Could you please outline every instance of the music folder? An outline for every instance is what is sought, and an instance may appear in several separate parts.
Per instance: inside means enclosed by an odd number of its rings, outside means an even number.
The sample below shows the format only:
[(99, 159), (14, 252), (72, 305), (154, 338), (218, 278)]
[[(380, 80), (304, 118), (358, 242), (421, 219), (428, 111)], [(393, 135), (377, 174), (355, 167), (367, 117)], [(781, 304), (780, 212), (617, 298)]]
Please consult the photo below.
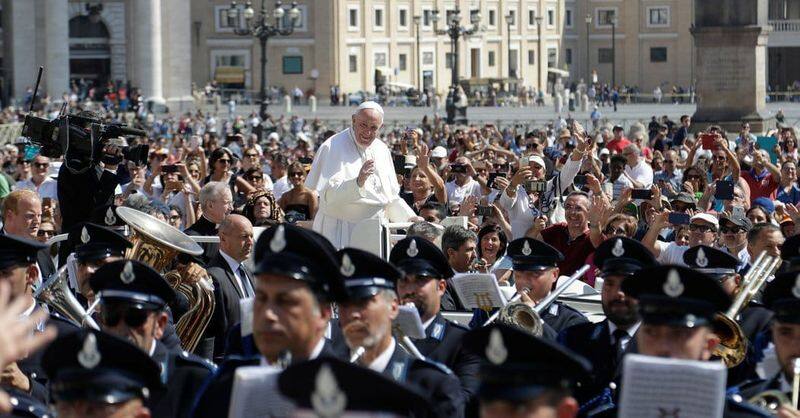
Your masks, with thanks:
[(496, 277), (490, 273), (461, 273), (454, 276), (451, 280), (458, 296), (466, 308), (471, 309), (482, 309), (487, 311), (493, 308), (499, 308), (505, 306), (508, 302), (498, 284)]

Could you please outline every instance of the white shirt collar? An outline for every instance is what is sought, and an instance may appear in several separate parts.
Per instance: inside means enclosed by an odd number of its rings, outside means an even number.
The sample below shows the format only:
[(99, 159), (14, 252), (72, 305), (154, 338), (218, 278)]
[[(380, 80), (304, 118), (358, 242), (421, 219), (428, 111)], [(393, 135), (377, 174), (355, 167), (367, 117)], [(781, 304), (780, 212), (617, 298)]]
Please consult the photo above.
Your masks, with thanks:
[(223, 251), (219, 249), (219, 253), (228, 264), (233, 272), (238, 278), (238, 269), (241, 264), (241, 263), (237, 261), (228, 255)]
[[(624, 330), (628, 336), (628, 337), (632, 338), (634, 336), (641, 324), (641, 320), (630, 327), (626, 330)], [(610, 321), (608, 322), (609, 326), (609, 334), (613, 337), (614, 332), (619, 328), (617, 325)]]
[(367, 367), (372, 370), (381, 373), (385, 370), (388, 365), (391, 358), (396, 348), (396, 341), (392, 336), (391, 342), (388, 348), (382, 353), (373, 360)]
[(322, 351), (326, 341), (324, 337), (321, 337), (313, 350), (310, 355), (309, 360), (317, 359), (316, 358), (320, 355)]
[(152, 342), (149, 352), (149, 356), (152, 357), (156, 349), (156, 347), (157, 343), (155, 339)]

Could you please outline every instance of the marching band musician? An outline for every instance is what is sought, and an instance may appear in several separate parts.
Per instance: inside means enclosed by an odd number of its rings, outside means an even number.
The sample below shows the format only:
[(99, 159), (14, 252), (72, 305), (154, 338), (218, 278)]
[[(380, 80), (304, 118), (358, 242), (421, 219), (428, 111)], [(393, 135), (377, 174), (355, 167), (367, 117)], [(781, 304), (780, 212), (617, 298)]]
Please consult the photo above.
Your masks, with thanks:
[(157, 272), (149, 266), (136, 260), (119, 260), (100, 267), (90, 278), (91, 288), (100, 300), (100, 324), (104, 331), (127, 340), (149, 355), (160, 366), (162, 383), (166, 384), (166, 391), (149, 399), (147, 404), (155, 417), (188, 417), (195, 393), (200, 389), (202, 383), (216, 369), (212, 363), (185, 351), (170, 350), (159, 340), (163, 334), (168, 318), (165, 308), (175, 297), (175, 292), (166, 280)]
[(603, 242), (595, 252), (594, 262), (600, 269), (603, 280), (601, 295), (601, 303), (606, 319), (598, 323), (587, 322), (565, 329), (559, 336), (559, 340), (563, 345), (588, 359), (593, 365), (594, 382), (589, 388), (583, 387), (581, 393), (598, 394), (621, 374), (622, 357), (627, 353), (636, 351), (636, 335), (641, 324), (638, 308), (638, 302), (621, 290), (621, 284), (639, 270), (657, 265), (652, 253), (638, 241), (625, 237), (614, 237)]
[[(542, 241), (527, 237), (517, 239), (509, 243), (507, 251), (513, 262), (513, 278), (516, 291), (522, 295), (520, 300), (532, 307), (549, 295), (559, 277), (559, 269), (556, 265), (565, 258), (557, 249)], [(586, 317), (577, 310), (558, 301), (554, 301), (541, 315), (543, 322), (552, 329), (553, 333), (545, 327), (545, 337), (549, 335), (554, 338), (559, 333), (565, 329), (588, 321)], [(470, 328), (475, 328), (483, 324), (488, 319), (488, 315), (484, 310), (476, 309), (470, 324)]]
[(783, 273), (800, 270), (800, 234), (786, 238), (780, 250), (780, 256), (783, 261), (782, 267), (779, 271)]
[(434, 406), (429, 416), (458, 418), (464, 415), (464, 401), (458, 379), (444, 366), (434, 362), (416, 359), (399, 346), (392, 334), (392, 324), (398, 313), (397, 282), (403, 274), (391, 264), (370, 252), (349, 248), (337, 252), (340, 261), (341, 285), (336, 287), (341, 293), (338, 297), (340, 324), (348, 347), (355, 353), (360, 346), (364, 351), (357, 361), (361, 365), (417, 388), (429, 395)]
[(470, 402), (476, 393), (478, 384), (477, 375), (480, 360), (477, 355), (463, 349), (462, 340), (468, 328), (444, 318), (441, 313), (441, 300), (447, 286), (446, 280), (453, 276), (453, 272), (441, 250), (433, 243), (421, 237), (408, 237), (395, 244), (390, 255), (390, 261), (404, 273), (397, 283), (397, 288), (401, 303), (413, 303), (418, 309), (425, 331), (426, 339), (414, 340), (414, 344), (426, 358), (447, 365), (460, 380), (466, 403)]
[[(741, 396), (746, 400), (767, 390), (773, 390), (785, 393), (788, 399), (792, 400), (792, 384), (796, 371), (793, 363), (800, 359), (800, 276), (795, 272), (779, 274), (772, 281), (768, 283), (764, 293), (763, 302), (765, 306), (773, 310), (775, 315), (771, 328), (772, 338), (781, 370), (775, 375), (766, 380), (761, 380), (745, 383), (740, 388)], [(777, 416), (783, 418), (800, 418), (800, 411), (789, 404), (782, 404), (777, 411)]]
[(264, 230), (255, 246), (255, 252), (259, 255), (255, 272), (255, 297), (253, 301), (253, 340), (258, 352), (257, 356), (228, 358), (220, 367), (217, 373), (198, 396), (192, 417), (226, 417), (229, 410), (233, 380), (236, 368), (240, 366), (267, 365), (280, 367), (290, 362), (299, 362), (320, 357), (345, 358), (347, 354), (336, 351), (330, 341), (325, 338), (325, 332), (332, 313), (330, 302), (331, 278), (336, 276), (338, 269), (335, 259), (335, 250), (325, 238), (315, 232), (288, 224), (281, 224)]

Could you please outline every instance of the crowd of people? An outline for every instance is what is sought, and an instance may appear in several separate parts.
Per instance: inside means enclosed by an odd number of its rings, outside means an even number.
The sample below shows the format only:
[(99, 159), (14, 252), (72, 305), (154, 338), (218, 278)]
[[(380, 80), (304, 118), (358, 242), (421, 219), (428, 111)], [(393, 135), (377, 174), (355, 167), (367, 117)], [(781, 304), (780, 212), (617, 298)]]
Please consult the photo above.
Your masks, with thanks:
[[(1, 149), (0, 322), (8, 331), (0, 336), (1, 386), (7, 393), (0, 406), (12, 414), (57, 412), (59, 417), (222, 417), (235, 408), (243, 367), (259, 366), (280, 372), (273, 390), (321, 416), (340, 416), (343, 410), (386, 411), (402, 416), (430, 417), (617, 416), (624, 358), (630, 353), (697, 361), (719, 361), (724, 338), (717, 322), (769, 256), (777, 260), (765, 281), (733, 316), (748, 344), (741, 360), (728, 368), (723, 416), (766, 416), (754, 396), (770, 389), (790, 395), (800, 353), (800, 227), (797, 137), (794, 128), (782, 124), (757, 137), (745, 121), (737, 132), (725, 132), (719, 125), (697, 129), (688, 115), (677, 121), (654, 117), (648, 126), (583, 125), (560, 117), (540, 128), (449, 125), (435, 115), (403, 129), (385, 129), (381, 105), (362, 102), (344, 130), (299, 118), (249, 116), (224, 119), (198, 112), (160, 120), (144, 114), (130, 121), (111, 111), (99, 119), (146, 129), (147, 137), (127, 137), (127, 145), (148, 144), (146, 162), (119, 159), (119, 142), (102, 148), (103, 158), (91, 161), (87, 170), (76, 170), (71, 158), (47, 158), (24, 138)], [(482, 274), (515, 291), (523, 305), (540, 309), (541, 329), (532, 333), (506, 323), (486, 323), (501, 306), (471, 309), (455, 288), (454, 275)], [(564, 301), (547, 301), (560, 277), (574, 275), (599, 292), (604, 320), (595, 323)], [(189, 236), (214, 236), (218, 240), (201, 240), (197, 251), (183, 241), (169, 245), (178, 255), (142, 244), (136, 233), (162, 224), (132, 223), (129, 210), (143, 211)], [(402, 223), (403, 237), (382, 257), (364, 250), (351, 233), (363, 219)], [(414, 304), (426, 336), (412, 342), (392, 332), (402, 304)], [(41, 293), (59, 282), (87, 313), (75, 315)], [(784, 403), (774, 407), (779, 417), (799, 417), (798, 406)], [(446, 312), (472, 313), (469, 327), (444, 318)], [(768, 351), (776, 358), (771, 374), (759, 374)], [(69, 238), (52, 246), (50, 238), (63, 232)]]

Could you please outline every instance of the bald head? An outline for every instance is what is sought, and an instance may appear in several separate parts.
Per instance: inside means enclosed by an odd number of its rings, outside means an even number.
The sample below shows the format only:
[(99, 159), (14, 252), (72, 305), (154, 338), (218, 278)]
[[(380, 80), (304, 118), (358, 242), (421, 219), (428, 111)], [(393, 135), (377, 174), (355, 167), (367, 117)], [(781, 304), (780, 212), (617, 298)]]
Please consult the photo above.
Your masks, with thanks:
[(253, 245), (253, 229), (251, 221), (242, 215), (228, 215), (223, 220), (220, 225), (218, 233), (220, 240), (220, 250), (230, 257), (240, 262), (245, 260), (249, 255)]

